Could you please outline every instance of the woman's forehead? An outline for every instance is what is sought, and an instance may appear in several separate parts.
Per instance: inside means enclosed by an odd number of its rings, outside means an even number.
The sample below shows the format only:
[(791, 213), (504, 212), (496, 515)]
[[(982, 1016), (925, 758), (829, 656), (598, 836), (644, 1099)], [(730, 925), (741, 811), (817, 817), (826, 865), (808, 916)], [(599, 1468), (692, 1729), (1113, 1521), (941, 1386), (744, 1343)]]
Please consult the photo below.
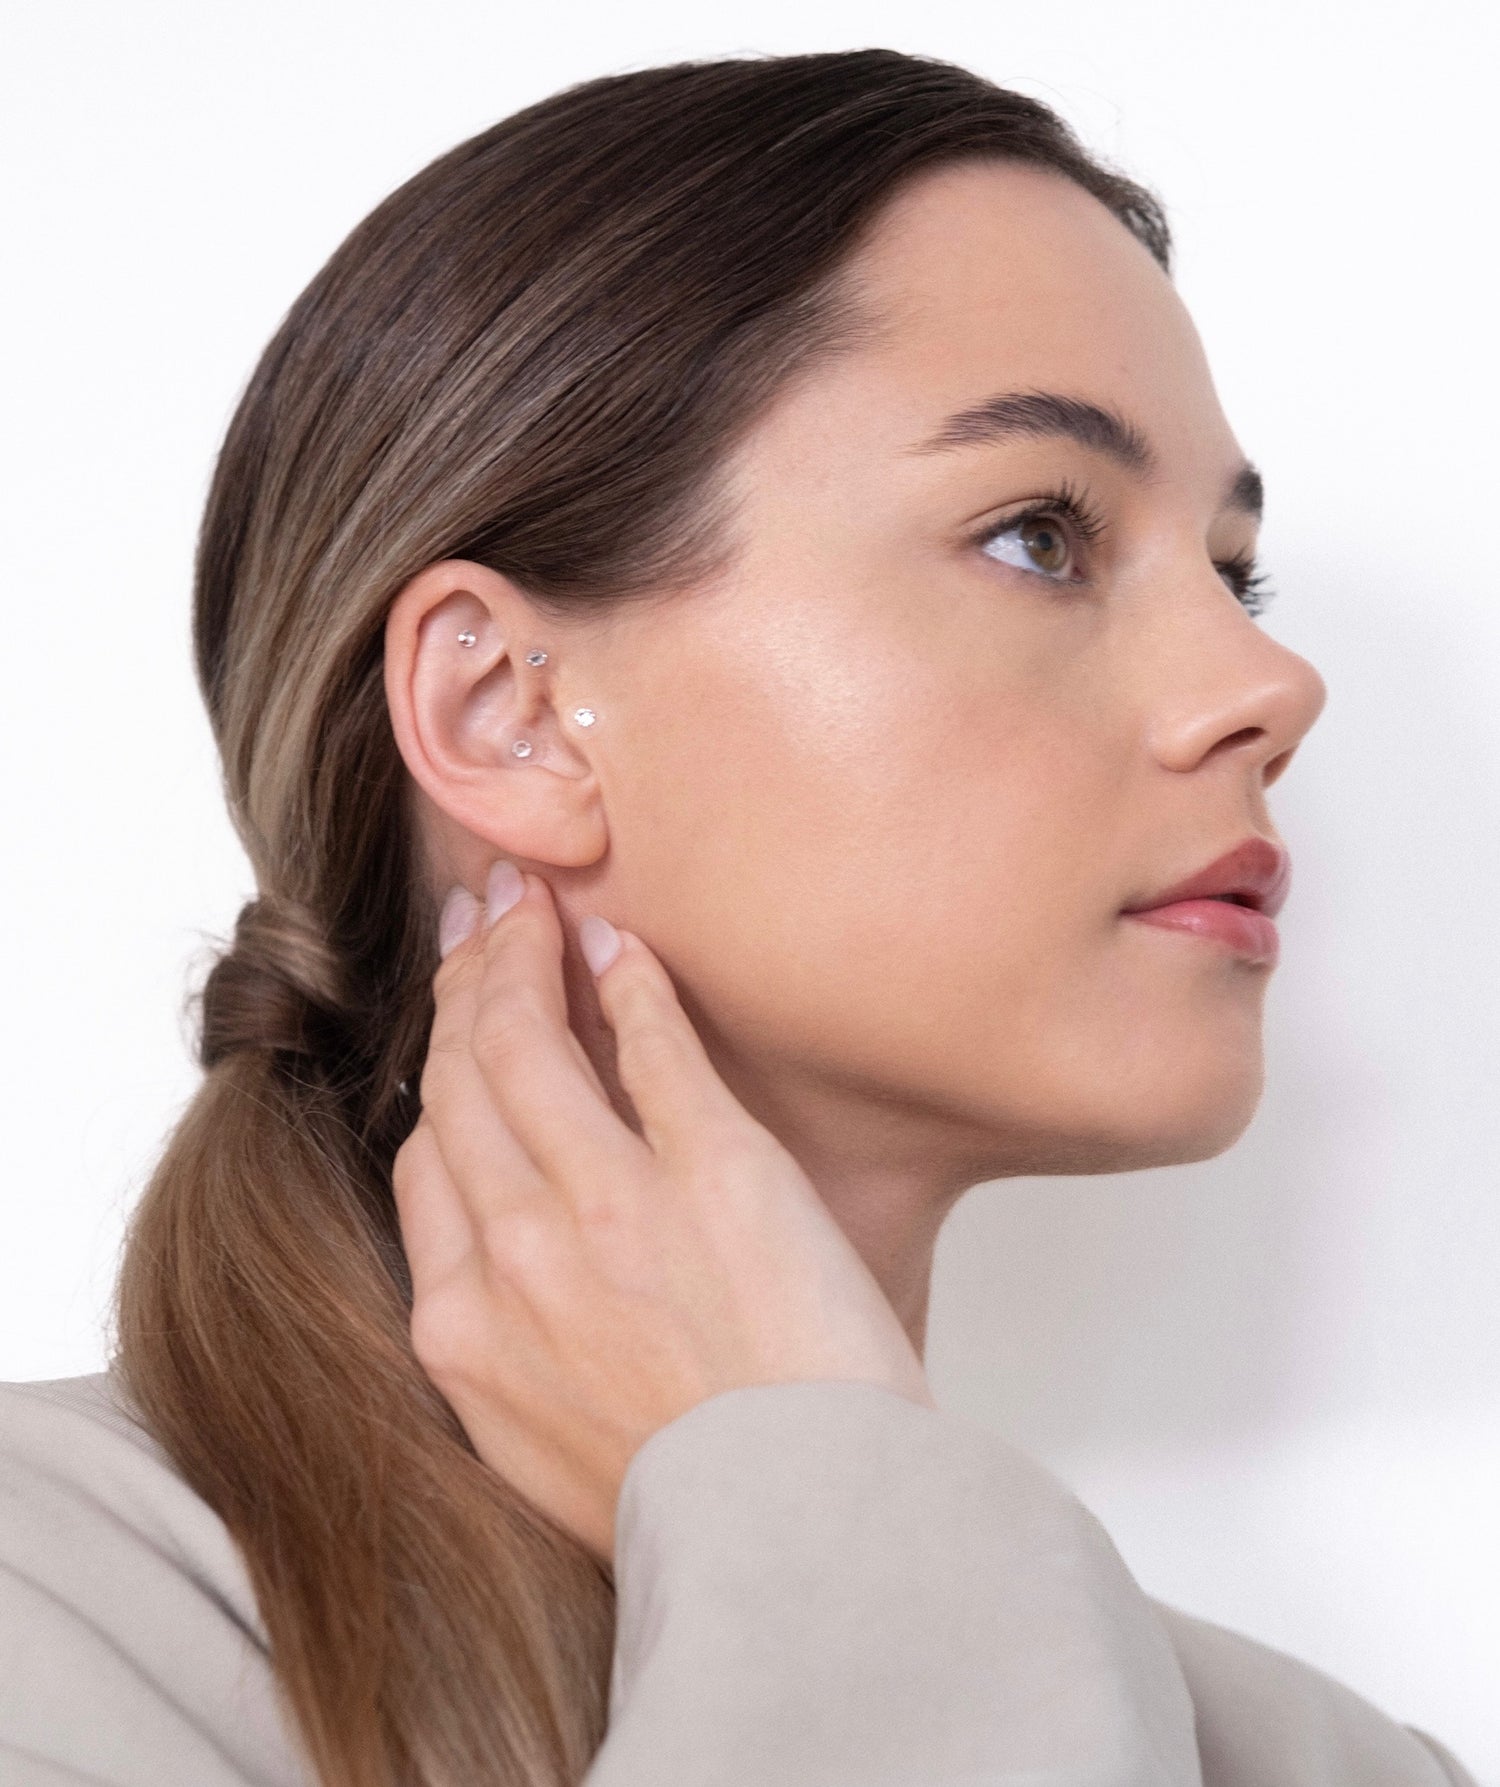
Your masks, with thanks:
[(875, 327), (852, 348), (821, 363), (770, 408), (747, 448), (810, 476), (831, 456), (865, 460), (920, 452), (953, 417), (999, 398), (1042, 392), (1121, 416), (1158, 444), (1163, 457), (1236, 461), (1240, 455), (1220, 408), (1196, 329), (1172, 284), (1150, 254), (1100, 202), (1068, 179), (1021, 165), (986, 162), (933, 170), (896, 194), (847, 268), (851, 290)]

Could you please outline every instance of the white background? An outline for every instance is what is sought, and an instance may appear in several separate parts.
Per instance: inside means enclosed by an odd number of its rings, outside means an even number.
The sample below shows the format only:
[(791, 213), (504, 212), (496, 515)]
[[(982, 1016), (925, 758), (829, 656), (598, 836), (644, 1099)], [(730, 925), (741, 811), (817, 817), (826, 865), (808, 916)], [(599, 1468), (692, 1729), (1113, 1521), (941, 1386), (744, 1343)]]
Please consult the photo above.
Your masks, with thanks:
[(1298, 873), (1268, 1007), (1270, 1089), (1247, 1137), (1219, 1161), (1162, 1173), (978, 1187), (953, 1216), (941, 1244), (929, 1357), (941, 1398), (1034, 1448), (1080, 1489), (1150, 1593), (1305, 1657), (1448, 1742), (1487, 1780), (1500, 1783), (1499, 917), (1500, 617), (1495, 566), (1494, 8), (1475, 4), (982, 3), (511, 5), (462, 0), (11, 2), (0, 69), (4, 162), (3, 697), (6, 1223), (0, 1255), (0, 1378), (93, 1371), (123, 1216), (193, 1084), (180, 1001), (252, 886), (223, 810), (189, 660), (188, 561), (210, 463), (242, 382), (283, 310), (350, 227), (409, 172), (498, 117), (572, 80), (680, 57), (883, 45), (950, 58), (1053, 102), (1097, 148), (1165, 194), (1179, 243), (1179, 284), (1202, 329), (1232, 424), (1269, 483), (1264, 553), (1280, 592), (1266, 624), (1324, 671), (1331, 703), (1274, 800)]

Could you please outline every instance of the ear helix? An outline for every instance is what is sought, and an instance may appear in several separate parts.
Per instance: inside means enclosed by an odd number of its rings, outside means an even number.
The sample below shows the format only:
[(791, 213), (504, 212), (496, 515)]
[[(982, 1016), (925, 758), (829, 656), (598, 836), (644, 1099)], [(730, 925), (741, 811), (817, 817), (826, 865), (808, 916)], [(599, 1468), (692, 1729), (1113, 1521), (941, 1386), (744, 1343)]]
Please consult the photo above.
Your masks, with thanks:
[[(593, 708), (585, 706), (574, 709), (573, 718), (579, 726), (587, 728), (596, 724), (597, 714)], [(531, 757), (534, 748), (531, 742), (525, 739), (517, 739), (511, 746), (512, 754), (523, 759)], [(540, 648), (535, 648), (526, 654), (526, 663), (537, 668), (548, 661), (548, 653)], [(460, 646), (471, 647), (476, 643), (476, 636), (472, 630), (466, 628), (457, 635)]]

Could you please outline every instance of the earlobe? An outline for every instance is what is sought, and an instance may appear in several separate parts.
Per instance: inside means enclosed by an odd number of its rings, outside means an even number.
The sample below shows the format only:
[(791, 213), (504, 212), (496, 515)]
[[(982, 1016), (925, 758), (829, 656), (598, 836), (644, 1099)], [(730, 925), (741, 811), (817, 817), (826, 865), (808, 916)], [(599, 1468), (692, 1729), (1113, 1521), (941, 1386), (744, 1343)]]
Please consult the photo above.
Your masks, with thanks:
[(435, 807), (453, 824), (491, 848), (545, 865), (586, 866), (604, 853), (605, 829), (599, 783), (589, 753), (580, 747), (599, 717), (592, 705), (563, 706), (556, 655), (534, 641), (542, 622), (525, 596), (509, 579), (484, 567), (454, 560), (431, 565), (406, 584), (394, 599), (386, 620), (384, 677), (393, 732), (407, 769)]

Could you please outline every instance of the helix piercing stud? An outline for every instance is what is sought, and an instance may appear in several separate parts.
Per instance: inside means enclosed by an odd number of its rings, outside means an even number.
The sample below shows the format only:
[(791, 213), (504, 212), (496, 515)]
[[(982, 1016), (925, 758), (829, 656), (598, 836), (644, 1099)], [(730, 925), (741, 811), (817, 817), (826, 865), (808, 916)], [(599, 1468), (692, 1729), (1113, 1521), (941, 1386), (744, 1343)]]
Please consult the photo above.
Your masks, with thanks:
[(471, 631), (466, 629), (458, 634), (458, 641), (462, 646), (469, 647), (474, 645), (476, 641), (476, 635)]

